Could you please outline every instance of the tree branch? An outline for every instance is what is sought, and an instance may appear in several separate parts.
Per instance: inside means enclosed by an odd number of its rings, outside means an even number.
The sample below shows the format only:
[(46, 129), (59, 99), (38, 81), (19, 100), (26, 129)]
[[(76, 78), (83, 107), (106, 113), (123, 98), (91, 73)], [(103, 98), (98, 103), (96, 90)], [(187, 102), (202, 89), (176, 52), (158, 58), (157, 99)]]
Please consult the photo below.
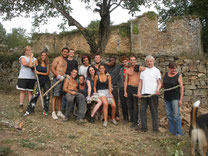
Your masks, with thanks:
[(83, 31), (85, 28), (71, 16), (70, 15), (69, 13), (68, 13), (64, 10), (59, 7), (55, 0), (52, 0), (52, 2), (55, 8), (66, 18), (67, 18), (69, 26), (75, 26), (81, 31)]
[(121, 3), (124, 1), (122, 0), (119, 1), (121, 2), (117, 3), (113, 3), (109, 6), (112, 7), (113, 5), (117, 5), (111, 10), (110, 9), (110, 13), (114, 11), (117, 7), (121, 6)]

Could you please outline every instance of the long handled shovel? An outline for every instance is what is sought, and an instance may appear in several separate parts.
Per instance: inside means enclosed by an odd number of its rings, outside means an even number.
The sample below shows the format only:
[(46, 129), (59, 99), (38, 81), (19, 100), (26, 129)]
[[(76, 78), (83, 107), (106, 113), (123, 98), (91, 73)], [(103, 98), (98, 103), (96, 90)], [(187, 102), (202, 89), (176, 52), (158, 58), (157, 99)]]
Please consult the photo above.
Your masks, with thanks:
[[(43, 98), (40, 86), (39, 81), (38, 75), (35, 73), (37, 81), (39, 92), (40, 97), (41, 101), (42, 107), (44, 110)], [(35, 63), (34, 66), (35, 71), (37, 71), (36, 68)]]

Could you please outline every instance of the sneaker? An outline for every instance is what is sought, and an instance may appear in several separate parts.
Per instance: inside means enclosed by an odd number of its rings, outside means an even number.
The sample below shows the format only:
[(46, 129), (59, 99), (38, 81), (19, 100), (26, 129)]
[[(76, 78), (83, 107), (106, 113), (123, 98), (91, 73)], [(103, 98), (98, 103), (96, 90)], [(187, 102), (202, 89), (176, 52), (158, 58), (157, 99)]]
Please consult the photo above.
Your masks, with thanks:
[(111, 120), (111, 121), (114, 125), (118, 125), (118, 122), (114, 119)]
[(103, 127), (107, 127), (107, 121), (104, 121), (103, 126)]
[(23, 104), (20, 104), (19, 107), (19, 112), (22, 113), (23, 113), (24, 109), (23, 111)]
[(27, 110), (24, 115), (24, 116), (28, 116), (30, 114)]
[(52, 118), (55, 120), (59, 119), (57, 118), (59, 117), (57, 117), (55, 112), (52, 112)]
[(57, 116), (63, 118), (64, 119), (65, 118), (64, 114), (60, 111), (58, 111), (57, 114)]
[(75, 122), (77, 122), (77, 124), (82, 124), (86, 123), (86, 120), (84, 119), (79, 119)]

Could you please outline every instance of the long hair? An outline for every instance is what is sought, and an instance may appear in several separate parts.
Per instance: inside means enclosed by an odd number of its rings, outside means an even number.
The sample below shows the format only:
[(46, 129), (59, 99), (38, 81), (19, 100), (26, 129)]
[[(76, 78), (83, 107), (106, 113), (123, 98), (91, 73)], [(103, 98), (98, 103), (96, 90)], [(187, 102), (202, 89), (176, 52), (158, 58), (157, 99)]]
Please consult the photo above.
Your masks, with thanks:
[(94, 76), (97, 75), (97, 71), (95, 67), (96, 66), (90, 65), (87, 70), (87, 76), (90, 77), (91, 77), (89, 70), (91, 68), (92, 68), (96, 71), (95, 72)]
[(46, 52), (45, 51), (41, 51), (37, 59), (39, 66), (41, 64), (42, 60), (41, 61), (41, 56), (44, 52), (46, 55), (46, 60), (45, 58), (44, 62), (47, 67), (48, 63), (48, 56)]

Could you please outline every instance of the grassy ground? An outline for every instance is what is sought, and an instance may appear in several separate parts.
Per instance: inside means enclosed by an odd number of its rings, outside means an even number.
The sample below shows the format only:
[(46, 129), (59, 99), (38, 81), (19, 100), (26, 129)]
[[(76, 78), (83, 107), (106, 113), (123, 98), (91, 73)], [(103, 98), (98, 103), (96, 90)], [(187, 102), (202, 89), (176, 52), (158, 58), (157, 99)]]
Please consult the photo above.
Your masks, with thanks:
[[(184, 155), (190, 155), (190, 147), (189, 138), (187, 134), (187, 129), (184, 129), (184, 136), (180, 137), (169, 135), (167, 131), (156, 134), (152, 133), (151, 128), (151, 120), (148, 120), (149, 126), (149, 131), (145, 133), (136, 131), (130, 128), (130, 124), (124, 124), (120, 121), (119, 125), (115, 126), (109, 123), (107, 128), (103, 128), (100, 121), (96, 120), (95, 124), (87, 123), (83, 125), (78, 125), (73, 117), (69, 122), (65, 123), (60, 119), (55, 121), (51, 119), (51, 113), (45, 117), (41, 114), (43, 113), (39, 102), (34, 113), (27, 117), (23, 117), (23, 114), (18, 112), (19, 97), (19, 93), (6, 93), (0, 90), (0, 155), (9, 155), (14, 156), (18, 155), (25, 156), (58, 156), (71, 155), (86, 156), (90, 155), (101, 156), (122, 156), (126, 155), (133, 156), (164, 156), (181, 154), (182, 151)], [(19, 122), (24, 122), (22, 131), (15, 128), (15, 127)], [(160, 118), (164, 113), (163, 104), (160, 104), (159, 113), (160, 111)], [(26, 106), (26, 102), (25, 100), (24, 109)], [(150, 116), (149, 112), (147, 116)]]

